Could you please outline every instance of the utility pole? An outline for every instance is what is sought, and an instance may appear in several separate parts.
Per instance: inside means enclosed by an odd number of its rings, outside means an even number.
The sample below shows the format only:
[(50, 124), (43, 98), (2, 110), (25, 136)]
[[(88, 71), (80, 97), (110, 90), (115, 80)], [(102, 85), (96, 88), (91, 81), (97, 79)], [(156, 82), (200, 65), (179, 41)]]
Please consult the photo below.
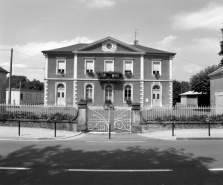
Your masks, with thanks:
[(9, 91), (8, 98), (8, 104), (11, 104), (11, 82), (12, 72), (12, 68), (13, 54), (13, 49), (11, 49), (10, 65), (9, 81), (9, 89), (8, 93)]

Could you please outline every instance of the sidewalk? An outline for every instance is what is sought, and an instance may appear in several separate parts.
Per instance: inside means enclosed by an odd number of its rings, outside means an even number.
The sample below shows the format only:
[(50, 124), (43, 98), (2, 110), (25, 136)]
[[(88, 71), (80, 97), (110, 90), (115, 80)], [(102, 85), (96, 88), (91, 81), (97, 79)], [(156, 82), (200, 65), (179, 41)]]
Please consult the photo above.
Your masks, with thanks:
[(56, 138), (55, 135), (55, 130), (51, 129), (35, 128), (20, 127), (20, 137), (18, 134), (18, 127), (5, 127), (1, 126), (0, 129), (0, 140), (59, 140), (72, 139), (81, 134), (80, 132), (64, 131), (56, 130)]
[[(55, 131), (50, 129), (34, 128), (21, 127), (20, 136), (18, 136), (18, 127), (4, 127), (0, 126), (0, 140), (57, 140), (76, 139), (80, 138), (81, 140), (92, 141), (96, 141), (101, 142), (109, 140), (108, 137), (108, 133), (91, 133), (81, 134), (80, 132), (64, 131), (57, 130), (55, 138)], [(178, 129), (174, 130), (174, 136), (172, 136), (172, 130), (152, 131), (145, 133), (138, 134), (124, 133), (111, 133), (111, 141), (127, 141), (131, 142), (138, 141), (145, 141), (146, 139), (150, 139), (175, 140), (223, 140), (223, 128), (219, 129), (211, 129), (210, 132), (211, 135), (209, 137), (208, 129)], [(81, 135), (81, 137), (77, 136)]]

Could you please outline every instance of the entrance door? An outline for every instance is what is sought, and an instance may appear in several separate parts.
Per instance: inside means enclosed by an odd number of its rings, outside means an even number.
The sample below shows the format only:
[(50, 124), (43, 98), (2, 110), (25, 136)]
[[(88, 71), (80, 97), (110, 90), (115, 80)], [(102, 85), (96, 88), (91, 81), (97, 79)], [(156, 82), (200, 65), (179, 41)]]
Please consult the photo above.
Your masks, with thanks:
[(216, 93), (215, 96), (215, 100), (216, 110), (216, 114), (222, 114), (223, 112), (223, 108), (222, 110), (223, 104), (223, 94), (221, 93)]
[(63, 84), (59, 84), (57, 87), (57, 105), (65, 105), (65, 89)]
[(161, 106), (161, 99), (160, 86), (156, 85), (153, 87), (153, 96), (152, 94), (153, 98), (153, 103), (152, 101), (153, 105), (154, 106)]

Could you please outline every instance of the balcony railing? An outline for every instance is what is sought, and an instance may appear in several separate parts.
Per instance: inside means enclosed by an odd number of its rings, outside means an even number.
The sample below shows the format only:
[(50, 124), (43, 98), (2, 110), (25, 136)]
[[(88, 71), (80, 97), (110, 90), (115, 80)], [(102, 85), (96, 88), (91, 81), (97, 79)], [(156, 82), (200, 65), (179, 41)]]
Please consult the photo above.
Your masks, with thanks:
[(121, 80), (123, 79), (123, 74), (121, 72), (109, 71), (108, 72), (104, 71), (100, 71), (96, 72), (98, 76), (99, 81), (102, 82), (112, 82), (117, 83)]

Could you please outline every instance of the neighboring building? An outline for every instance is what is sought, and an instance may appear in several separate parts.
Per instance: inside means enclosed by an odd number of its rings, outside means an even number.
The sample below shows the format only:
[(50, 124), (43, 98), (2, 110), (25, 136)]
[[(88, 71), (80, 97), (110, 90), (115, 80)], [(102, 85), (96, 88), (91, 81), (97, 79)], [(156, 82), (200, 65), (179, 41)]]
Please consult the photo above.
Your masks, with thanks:
[[(23, 89), (18, 89), (12, 88), (11, 91), (11, 104), (15, 105), (28, 104), (43, 104), (44, 102), (44, 92), (42, 91), (33, 90)], [(6, 97), (8, 100), (8, 95), (9, 93), (7, 88), (6, 93)]]
[(209, 95), (196, 92), (190, 91), (180, 94), (181, 98), (181, 101), (180, 105), (189, 106), (209, 106), (210, 104), (210, 100)]
[(210, 74), (209, 73), (210, 81), (210, 92), (211, 106), (223, 106), (223, 67), (222, 67), (218, 69)]
[(6, 103), (6, 85), (7, 73), (10, 73), (1, 67), (0, 68), (0, 103)]
[(110, 37), (108, 37), (89, 44), (78, 44), (56, 49), (41, 52), (46, 56), (44, 99), (44, 104), (71, 105), (76, 105), (80, 99), (91, 99), (93, 105), (103, 105), (106, 100), (111, 100), (114, 106), (119, 105), (127, 107), (126, 100), (140, 102), (143, 107), (163, 106), (165, 105), (172, 106), (172, 60), (175, 55), (176, 54), (139, 45), (130, 45)]

